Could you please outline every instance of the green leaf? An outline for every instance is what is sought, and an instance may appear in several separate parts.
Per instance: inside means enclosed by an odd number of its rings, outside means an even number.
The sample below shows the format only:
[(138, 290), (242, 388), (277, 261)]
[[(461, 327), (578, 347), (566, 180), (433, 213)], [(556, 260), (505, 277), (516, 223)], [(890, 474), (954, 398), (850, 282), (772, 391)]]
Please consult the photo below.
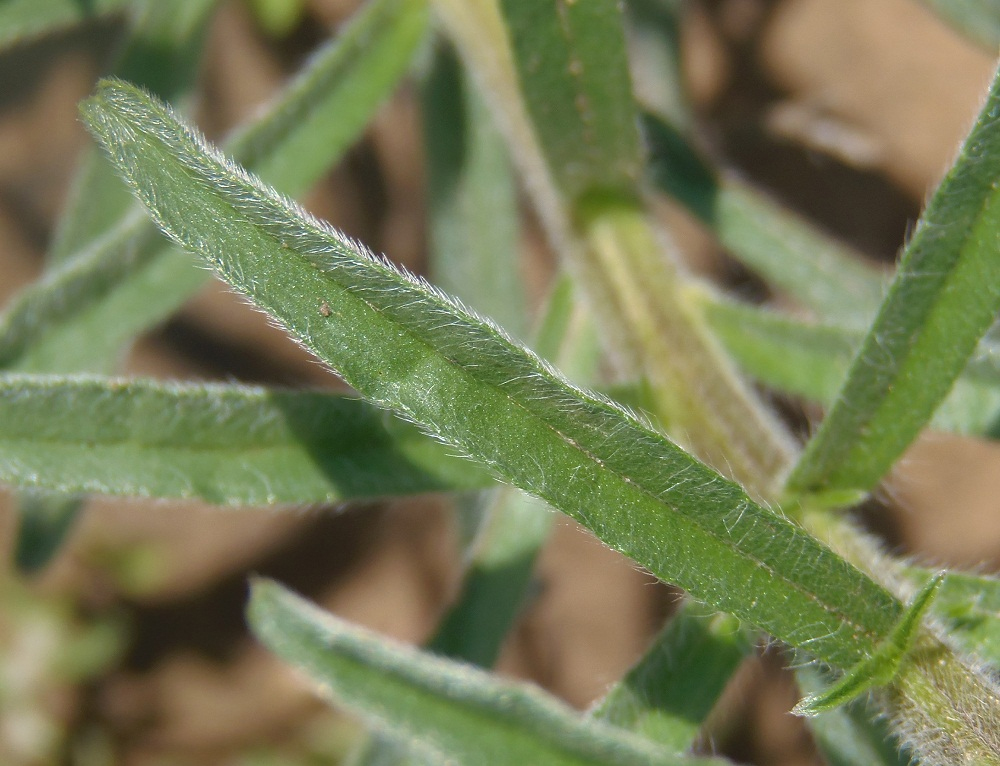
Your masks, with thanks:
[[(948, 571), (941, 588), (931, 607), (932, 613), (947, 626), (950, 636), (966, 650), (989, 662), (996, 668), (1000, 668), (1000, 579), (990, 576)], [(909, 567), (904, 573), (912, 583), (925, 582), (930, 573), (918, 567)]]
[(528, 326), (526, 303), (518, 268), (520, 247), (516, 192), (503, 140), (491, 123), (485, 104), (468, 84), (453, 51), (442, 44), (437, 47), (432, 67), (423, 88), (423, 124), (427, 161), (430, 228), (430, 276), (434, 283), (522, 338)]
[(877, 687), (888, 685), (894, 679), (913, 644), (922, 620), (944, 579), (944, 572), (935, 575), (921, 588), (889, 636), (877, 651), (854, 666), (834, 685), (818, 694), (805, 697), (796, 705), (792, 712), (803, 716), (813, 716), (838, 707)]
[(611, 727), (584, 720), (556, 700), (527, 685), (500, 681), (470, 666), (459, 665), (386, 640), (325, 613), (272, 582), (257, 580), (252, 585), (248, 615), (253, 632), (278, 656), (298, 667), (329, 696), (377, 729), (408, 740), (416, 750), (433, 760), (478, 766), (487, 762), (493, 766), (547, 766), (676, 765), (719, 764), (716, 760), (675, 757)]
[[(910, 766), (911, 759), (902, 753), (886, 721), (859, 700), (853, 703), (823, 713), (808, 719), (808, 725), (818, 748), (829, 766)], [(823, 673), (809, 666), (796, 669), (796, 678), (801, 688), (808, 693), (819, 693), (827, 682)]]
[(8, 375), (0, 378), (0, 480), (15, 486), (76, 494), (92, 493), (163, 498), (197, 498), (220, 505), (306, 504), (442, 490), (468, 490), (490, 485), (490, 478), (474, 464), (449, 456), (446, 449), (408, 425), (355, 399), (323, 393), (273, 391), (237, 386), (160, 384), (152, 382)]
[[(115, 75), (141, 86), (168, 102), (174, 102), (186, 92), (194, 80), (201, 58), (203, 40), (217, 0), (143, 0), (138, 6), (125, 46), (112, 70)], [(47, 256), (50, 263), (59, 262), (88, 248), (120, 222), (134, 204), (134, 200), (122, 187), (114, 171), (97, 151), (89, 150), (75, 176), (68, 206), (61, 214)]]
[(647, 175), (655, 186), (679, 202), (714, 234), (720, 243), (739, 261), (822, 318), (849, 326), (863, 322), (865, 327), (878, 308), (887, 287), (887, 277), (857, 254), (747, 185), (731, 177), (718, 177), (676, 128), (654, 115), (646, 114), (642, 122), (650, 154)]
[(590, 0), (582, 3), (565, 0), (500, 0), (526, 104), (555, 182), (570, 203), (591, 192), (606, 190), (633, 196), (640, 169), (640, 148), (627, 59), (621, 4), (612, 0)]
[(986, 49), (991, 55), (995, 55), (1000, 44), (1000, 0), (921, 0), (924, 4), (933, 10), (956, 29)]
[[(66, 259), (65, 264), (19, 294), (0, 319), (0, 367), (26, 372), (77, 372), (105, 370), (117, 360), (128, 340), (169, 316), (206, 281), (205, 271), (195, 267), (188, 256), (164, 245), (140, 211), (133, 211), (89, 249)], [(427, 16), (424, 0), (375, 0), (312, 60), (265, 113), (233, 138), (229, 145), (240, 160), (288, 193), (301, 193), (336, 161), (367, 123), (377, 106), (402, 76), (426, 28)]]
[[(854, 356), (864, 339), (864, 333), (852, 328), (804, 322), (774, 311), (742, 304), (714, 295), (710, 291), (696, 288), (687, 293), (702, 313), (717, 336), (742, 369), (760, 382), (783, 392), (801, 396), (830, 406), (834, 402)], [(948, 396), (935, 413), (930, 425), (937, 429), (967, 435), (987, 435), (995, 438), (1000, 418), (1000, 381), (996, 369), (997, 350), (993, 344), (984, 341)]]
[(692, 602), (686, 602), (670, 620), (643, 656), (591, 711), (593, 717), (633, 732), (674, 752), (685, 752), (691, 748), (706, 718), (739, 665), (752, 650), (755, 642), (751, 632), (741, 627), (739, 620), (728, 615), (716, 613)]
[(555, 514), (543, 503), (512, 488), (505, 488), (494, 493), (493, 506), (475, 545), (459, 599), (443, 621), (429, 647), (434, 652), (486, 668), (491, 667), (499, 654), (502, 643), (526, 599), (538, 552), (549, 534)]
[(905, 251), (895, 279), (875, 321), (855, 359), (839, 397), (805, 451), (789, 481), (790, 490), (802, 492), (845, 489), (869, 489), (880, 480), (931, 417), (948, 392), (1000, 310), (1000, 260), (995, 257), (1000, 197), (995, 181), (1000, 172), (1000, 78), (996, 79), (975, 127), (965, 142), (956, 162), (932, 198)]
[(0, 4), (0, 49), (68, 28), (85, 21), (106, 16), (126, 9), (133, 4), (133, 0), (3, 0)]
[(202, 256), (375, 404), (397, 410), (461, 452), (487, 465), (495, 474), (577, 518), (601, 539), (667, 581), (677, 583), (698, 597), (836, 665), (849, 666), (868, 655), (892, 628), (903, 608), (887, 592), (790, 522), (753, 502), (746, 494), (638, 420), (603, 399), (575, 388), (504, 334), (444, 296), (297, 210), (286, 200), (239, 171), (176, 120), (171, 111), (125, 83), (105, 82), (84, 108), (85, 120), (165, 231)]

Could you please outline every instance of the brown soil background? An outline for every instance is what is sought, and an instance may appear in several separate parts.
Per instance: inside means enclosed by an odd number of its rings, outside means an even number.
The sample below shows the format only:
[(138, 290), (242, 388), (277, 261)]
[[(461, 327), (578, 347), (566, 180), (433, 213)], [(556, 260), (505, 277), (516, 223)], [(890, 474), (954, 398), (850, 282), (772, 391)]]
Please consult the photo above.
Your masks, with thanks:
[[(94, 500), (59, 559), (28, 590), (39, 603), (67, 603), (77, 622), (115, 615), (127, 627), (128, 645), (114, 666), (84, 684), (49, 683), (38, 694), (37, 708), (63, 732), (45, 758), (7, 753), (3, 762), (127, 766), (333, 763), (352, 738), (350, 726), (314, 698), (307, 686), (249, 640), (241, 618), (249, 571), (275, 577), (346, 617), (407, 641), (424, 640), (456, 591), (459, 570), (448, 509), (440, 498), (332, 510), (224, 512), (199, 505)], [(729, 166), (877, 261), (890, 262), (970, 124), (994, 67), (993, 58), (966, 42), (912, 0), (707, 0), (690, 3), (684, 34), (689, 82), (705, 141)], [(499, 671), (535, 681), (576, 706), (585, 707), (626, 669), (671, 609), (677, 595), (564, 520), (538, 564), (538, 594), (505, 645)], [(104, 67), (118, 28), (102, 23), (0, 54), (0, 299), (5, 299), (36, 277), (78, 154), (87, 140), (74, 110)], [(931, 433), (909, 453), (865, 518), (891, 548), (929, 562), (995, 571), (1000, 563), (1000, 450), (990, 444)], [(383, 109), (360, 145), (306, 200), (312, 211), (419, 271), (425, 250), (423, 175), (414, 92), (405, 89)], [(331, 376), (231, 294), (214, 285), (135, 347), (128, 374), (316, 386), (333, 385)], [(212, 27), (196, 114), (210, 136), (219, 136), (268, 98), (308, 51), (355, 8), (354, 0), (310, 0), (302, 23), (289, 38), (275, 42), (260, 33), (241, 2), (226, 2)], [(786, 713), (797, 695), (775, 650), (742, 670), (712, 731), (712, 744), (745, 762), (786, 766), (820, 763), (806, 731)], [(754, 286), (692, 225), (669, 209), (666, 214), (691, 257), (748, 292)], [(526, 267), (538, 296), (553, 264), (536, 236), (528, 235)], [(20, 625), (0, 612), (0, 647), (5, 665), (16, 665)], [(8, 496), (2, 496), (0, 515), (4, 541), (13, 534)], [(0, 732), (20, 725), (9, 718)]]

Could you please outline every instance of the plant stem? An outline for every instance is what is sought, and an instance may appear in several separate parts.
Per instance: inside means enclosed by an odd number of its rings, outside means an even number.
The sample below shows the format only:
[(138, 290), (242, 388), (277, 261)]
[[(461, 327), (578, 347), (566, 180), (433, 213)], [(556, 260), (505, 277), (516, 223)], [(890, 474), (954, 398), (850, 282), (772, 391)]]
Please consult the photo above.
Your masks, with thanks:
[(684, 300), (685, 288), (691, 278), (673, 257), (663, 233), (655, 231), (644, 211), (634, 202), (604, 199), (586, 202), (581, 218), (583, 273), (590, 275), (585, 284), (600, 321), (614, 341), (609, 344), (625, 367), (644, 376), (651, 386), (656, 415), (674, 438), (706, 462), (743, 485), (758, 501), (773, 501), (795, 454), (795, 447), (779, 421), (765, 409), (732, 368), (696, 310)]

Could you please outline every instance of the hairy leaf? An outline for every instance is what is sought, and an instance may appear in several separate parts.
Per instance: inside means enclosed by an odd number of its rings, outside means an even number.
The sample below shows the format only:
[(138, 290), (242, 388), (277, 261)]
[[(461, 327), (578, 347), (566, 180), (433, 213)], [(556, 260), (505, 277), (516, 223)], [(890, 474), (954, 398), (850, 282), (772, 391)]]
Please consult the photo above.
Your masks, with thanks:
[(553, 766), (708, 765), (719, 761), (674, 756), (616, 729), (583, 720), (552, 697), (526, 685), (500, 681), (472, 667), (453, 663), (388, 641), (323, 612), (272, 582), (258, 580), (253, 584), (248, 617), (256, 635), (283, 659), (298, 667), (327, 694), (377, 729), (396, 733), (432, 759), (470, 766), (522, 766), (526, 764)]
[(449, 456), (446, 449), (403, 422), (356, 399), (321, 393), (278, 391), (236, 386), (163, 384), (152, 382), (8, 375), (0, 379), (0, 481), (17, 486), (74, 494), (93, 493), (126, 496), (200, 499), (219, 505), (306, 504), (442, 490), (468, 490), (490, 485), (489, 477), (474, 464)]
[(1000, 259), (995, 258), (997, 234), (1000, 229), (1000, 194), (994, 181), (1000, 173), (1000, 76), (994, 82), (985, 105), (956, 162), (932, 198), (905, 251), (892, 286), (854, 362), (836, 402), (805, 451), (789, 481), (790, 489), (801, 492), (847, 489), (868, 489), (880, 480), (928, 421), (947, 394), (1000, 309)]
[(134, 190), (168, 234), (201, 255), (374, 403), (397, 411), (489, 467), (495, 474), (577, 518), (608, 544), (700, 598), (753, 623), (835, 665), (850, 666), (868, 654), (892, 628), (903, 607), (888, 593), (790, 522), (754, 503), (743, 491), (610, 402), (576, 388), (498, 330), (447, 298), (297, 210), (292, 204), (236, 168), (177, 120), (170, 110), (129, 85), (106, 81), (85, 107), (85, 118)]

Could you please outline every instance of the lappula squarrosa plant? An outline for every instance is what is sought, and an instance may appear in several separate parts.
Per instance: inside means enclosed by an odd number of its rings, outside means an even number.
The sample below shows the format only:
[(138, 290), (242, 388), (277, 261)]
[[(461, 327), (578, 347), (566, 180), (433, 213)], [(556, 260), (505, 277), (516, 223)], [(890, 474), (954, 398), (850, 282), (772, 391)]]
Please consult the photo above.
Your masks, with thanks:
[[(1000, 763), (997, 583), (987, 577), (924, 570), (886, 555), (844, 512), (874, 489), (928, 422), (963, 433), (990, 434), (1000, 405), (997, 350), (984, 338), (1000, 308), (1000, 228), (995, 180), (1000, 176), (1000, 79), (914, 231), (891, 281), (742, 183), (707, 165), (690, 145), (680, 76), (674, 71), (658, 111), (633, 97), (622, 6), (611, 0), (371, 0), (280, 94), (271, 106), (217, 150), (180, 116), (191, 67), (147, 67), (144, 51), (190, 63), (212, 2), (134, 3), (133, 34), (117, 70), (82, 106), (83, 118), (104, 154), (88, 156), (43, 277), (12, 302), (0, 322), (0, 478), (26, 493), (18, 551), (22, 567), (38, 567), (55, 551), (84, 493), (200, 499), (227, 506), (291, 505), (436, 491), (463, 492), (465, 519), (476, 524), (463, 592), (426, 652), (400, 646), (321, 612), (273, 582), (255, 581), (247, 615), (257, 637), (373, 729), (360, 762), (687, 764), (719, 762), (689, 754), (702, 723), (760, 631), (794, 649), (807, 695), (797, 707), (832, 763), (901, 764), (909, 753), (925, 764)], [(527, 591), (532, 561), (551, 525), (545, 504), (577, 520), (608, 545), (691, 596), (633, 669), (585, 716), (543, 693), (472, 668), (491, 665)], [(285, 328), (363, 397), (79, 376), (81, 372), (111, 373), (131, 337), (171, 313), (205, 280), (205, 265)], [(432, 286), (305, 213), (291, 201), (340, 156), (415, 61), (421, 82), (428, 164)], [(691, 276), (648, 206), (664, 192), (702, 221), (734, 255), (812, 312), (810, 321), (739, 302)], [(516, 273), (516, 177), (522, 184), (565, 270), (532, 332)], [(742, 375), (828, 405), (815, 435), (801, 447)], [(633, 3), (631, 20), (674, 61), (677, 3)], [(987, 0), (933, 5), (995, 46), (998, 12)], [(590, 389), (599, 382), (596, 332), (622, 385), (613, 388), (642, 413)]]

